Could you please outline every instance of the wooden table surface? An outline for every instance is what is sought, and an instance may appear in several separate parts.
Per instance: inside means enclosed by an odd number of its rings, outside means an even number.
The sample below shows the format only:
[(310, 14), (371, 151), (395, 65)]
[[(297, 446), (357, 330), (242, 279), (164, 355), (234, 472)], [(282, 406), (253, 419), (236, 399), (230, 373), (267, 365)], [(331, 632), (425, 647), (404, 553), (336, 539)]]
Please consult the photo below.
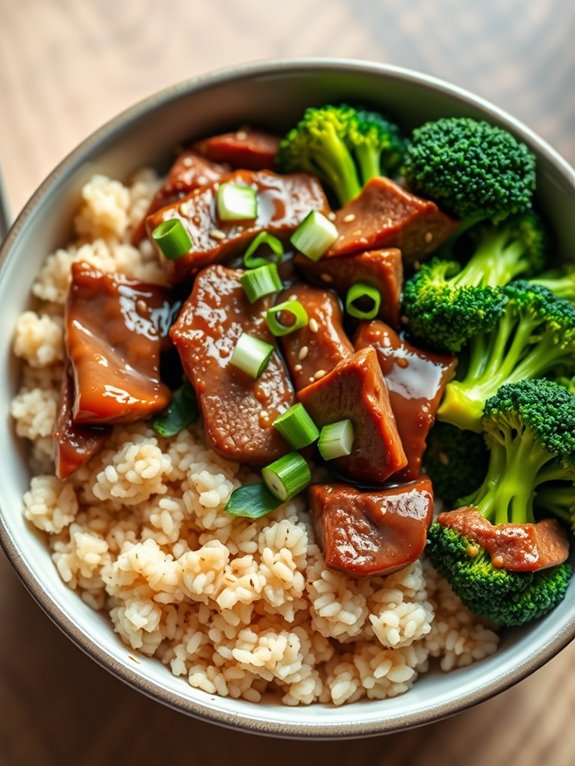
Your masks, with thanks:
[[(575, 88), (574, 5), (556, 0), (527, 4), (520, 0), (469, 2), (462, 0), (404, 3), (399, 0), (288, 0), (166, 0), (0, 0), (0, 158), (15, 213), (48, 171), (81, 139), (117, 112), (167, 84), (216, 67), (267, 57), (329, 55), (372, 59), (420, 69), (469, 88), (516, 114), (555, 146), (570, 161), (575, 163)], [(575, 694), (569, 675), (575, 659), (574, 644), (525, 682), (490, 701), (449, 720), (397, 735), (344, 743), (279, 742), (219, 729), (173, 713), (124, 686), (85, 657), (48, 621), (21, 586), (6, 559), (0, 553), (0, 766), (83, 766), (186, 763), (210, 766), (232, 760), (238, 766), (309, 764), (465, 764), (469, 766), (509, 764), (562, 766), (575, 763), (575, 737), (571, 725)]]

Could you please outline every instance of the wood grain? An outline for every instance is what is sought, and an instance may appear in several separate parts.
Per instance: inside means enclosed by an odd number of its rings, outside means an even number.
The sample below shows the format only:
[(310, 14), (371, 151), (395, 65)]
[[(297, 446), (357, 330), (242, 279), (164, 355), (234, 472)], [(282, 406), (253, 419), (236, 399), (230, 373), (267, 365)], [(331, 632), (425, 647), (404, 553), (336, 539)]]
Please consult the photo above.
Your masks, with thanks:
[[(18, 210), (45, 174), (80, 140), (117, 112), (163, 86), (208, 69), (266, 57), (305, 55), (334, 55), (376, 59), (424, 70), (470, 88), (519, 116), (550, 141), (570, 160), (575, 161), (575, 90), (571, 86), (575, 68), (575, 46), (571, 45), (575, 8), (557, 0), (527, 5), (518, 0), (472, 4), (450, 0), (406, 5), (399, 0), (347, 0), (274, 2), (270, 0), (172, 0), (162, 3), (145, 0), (0, 0), (0, 155), (14, 211)], [(0, 766), (83, 766), (188, 763), (210, 766), (232, 759), (239, 766), (310, 764), (424, 765), (434, 763), (474, 766), (508, 764), (566, 766), (574, 762), (571, 716), (575, 706), (575, 687), (568, 676), (575, 657), (575, 644), (519, 686), (455, 718), (389, 737), (342, 743), (279, 743), (202, 724), (161, 707), (116, 681), (73, 647), (45, 617), (22, 588), (4, 557), (0, 556)]]

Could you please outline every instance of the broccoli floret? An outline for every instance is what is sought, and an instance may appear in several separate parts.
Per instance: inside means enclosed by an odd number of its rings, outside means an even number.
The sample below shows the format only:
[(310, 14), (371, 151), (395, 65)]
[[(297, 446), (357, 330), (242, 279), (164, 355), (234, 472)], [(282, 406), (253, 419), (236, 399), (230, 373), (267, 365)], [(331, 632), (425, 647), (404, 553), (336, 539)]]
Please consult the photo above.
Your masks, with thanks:
[(312, 107), (307, 109), (299, 123), (289, 131), (280, 144), (277, 159), (278, 168), (283, 171), (303, 170), (316, 174), (328, 185), (342, 205), (361, 192), (362, 185), (375, 176), (386, 175), (395, 172), (402, 162), (404, 153), (404, 143), (398, 128), (377, 113), (359, 110), (344, 104), (337, 106)]
[(454, 507), (457, 500), (475, 490), (483, 480), (487, 469), (488, 451), (481, 435), (468, 431), (464, 431), (445, 423), (436, 423), (428, 435), (426, 451), (424, 455), (424, 469), (433, 482), (434, 492), (449, 508)]
[(422, 265), (418, 272), (407, 282), (404, 289), (403, 312), (408, 319), (411, 333), (419, 339), (443, 350), (458, 351), (475, 335), (486, 332), (492, 328), (501, 315), (505, 299), (502, 293), (494, 288), (503, 286), (518, 276), (531, 274), (541, 270), (545, 262), (547, 237), (541, 221), (533, 212), (519, 216), (512, 216), (501, 225), (482, 224), (472, 230), (476, 248), (464, 267), (455, 261), (436, 259)]
[(532, 279), (531, 282), (547, 288), (560, 297), (575, 303), (575, 265), (569, 264), (557, 269), (551, 270)]
[(406, 143), (398, 127), (376, 112), (361, 110), (357, 110), (355, 119), (351, 121), (347, 141), (356, 159), (360, 172), (361, 180), (363, 184), (367, 183), (371, 178), (383, 175), (392, 176), (398, 172), (403, 162), (406, 148)]
[(506, 130), (486, 122), (466, 117), (450, 117), (427, 123), (413, 131), (404, 162), (404, 176), (412, 190), (430, 198), (450, 212), (462, 219), (459, 233), (483, 219), (498, 223), (510, 215), (525, 212), (530, 208), (532, 195), (535, 187), (535, 158), (531, 151)]
[(567, 301), (556, 297), (550, 290), (524, 281), (515, 281), (501, 289), (507, 301), (499, 319), (490, 332), (478, 334), (471, 338), (467, 351), (467, 364), (463, 377), (448, 384), (437, 414), (438, 419), (465, 429), (480, 431), (484, 404), (503, 384), (540, 377), (560, 367), (567, 371), (575, 370), (575, 307)]
[(566, 563), (535, 573), (523, 573), (511, 572), (493, 567), (486, 551), (450, 528), (434, 522), (428, 531), (428, 544), (426, 550), (436, 570), (447, 579), (454, 591), (472, 612), (483, 618), (510, 627), (524, 624), (545, 615), (564, 599), (572, 572), (570, 565)]
[[(490, 452), (486, 476), (480, 488), (461, 501), (462, 506), (474, 508), (494, 525), (534, 523), (533, 501), (538, 486), (550, 481), (571, 481), (575, 475), (575, 397), (558, 384), (545, 380), (526, 381), (502, 386), (496, 395), (487, 400), (482, 421), (486, 442)], [(563, 598), (571, 571), (567, 564), (529, 573), (511, 572), (494, 566), (484, 548), (454, 530), (436, 522), (430, 527), (428, 552), (435, 567), (442, 573), (469, 608), (481, 615), (505, 625), (518, 625), (545, 614)]]
[(487, 286), (470, 286), (460, 281), (461, 267), (457, 262), (434, 258), (430, 262), (423, 264), (413, 277), (405, 282), (403, 296), (403, 312), (408, 321), (409, 332), (419, 340), (438, 349), (458, 352), (472, 337), (488, 332), (502, 315), (506, 301), (504, 294), (497, 289)]

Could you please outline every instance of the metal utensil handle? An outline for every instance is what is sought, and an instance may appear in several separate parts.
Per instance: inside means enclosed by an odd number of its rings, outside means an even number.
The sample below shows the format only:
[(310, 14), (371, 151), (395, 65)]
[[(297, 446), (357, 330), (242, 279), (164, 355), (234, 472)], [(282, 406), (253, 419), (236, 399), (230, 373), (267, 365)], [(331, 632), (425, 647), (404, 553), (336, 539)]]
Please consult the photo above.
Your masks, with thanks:
[(7, 233), (10, 226), (11, 218), (6, 190), (1, 171), (0, 172), (0, 242), (3, 240)]

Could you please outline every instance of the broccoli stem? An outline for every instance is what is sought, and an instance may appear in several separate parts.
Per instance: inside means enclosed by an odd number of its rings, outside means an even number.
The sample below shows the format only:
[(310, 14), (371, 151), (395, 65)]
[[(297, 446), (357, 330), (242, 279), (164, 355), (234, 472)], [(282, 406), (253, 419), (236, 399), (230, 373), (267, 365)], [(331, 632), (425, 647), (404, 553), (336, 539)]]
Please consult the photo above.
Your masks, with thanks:
[(522, 263), (523, 248), (520, 242), (514, 241), (507, 245), (508, 233), (504, 228), (503, 230), (495, 230), (489, 234), (484, 234), (481, 242), (468, 263), (455, 278), (455, 283), (461, 286), (484, 286), (497, 287), (506, 284), (514, 278), (522, 274), (526, 269), (526, 264)]
[(381, 170), (381, 152), (373, 147), (366, 144), (362, 144), (356, 147), (355, 152), (358, 163), (360, 169), (361, 179), (364, 185), (371, 179), (382, 175)]
[(531, 431), (521, 429), (515, 431), (514, 438), (507, 432), (501, 442), (490, 439), (490, 461), (486, 477), (481, 487), (474, 493), (463, 501), (463, 505), (471, 505), (477, 508), (488, 520), (497, 525), (507, 523), (521, 524), (534, 521), (533, 510), (533, 501), (535, 488), (540, 481), (540, 474), (544, 466), (554, 458), (538, 443)]
[(549, 272), (539, 277), (534, 277), (531, 281), (536, 284), (544, 287), (550, 290), (559, 297), (575, 303), (575, 271), (570, 271), (567, 275), (562, 275), (557, 272)]
[(564, 358), (569, 359), (573, 356), (570, 350), (562, 347), (553, 337), (549, 332), (537, 345), (523, 361), (519, 363), (512, 373), (508, 375), (509, 382), (516, 382), (520, 380), (536, 378), (542, 376), (554, 367), (559, 367)]
[[(485, 401), (497, 392), (502, 385), (542, 376), (551, 368), (559, 365), (563, 358), (571, 355), (569, 349), (565, 349), (549, 334), (531, 347), (533, 335), (540, 328), (540, 320), (534, 317), (531, 321), (526, 316), (518, 323), (513, 311), (508, 308), (501, 320), (488, 336), (480, 335), (473, 338), (470, 343), (469, 365), (462, 380), (449, 382), (437, 414), (438, 419), (464, 429), (481, 432), (481, 418)], [(531, 346), (529, 353), (525, 355), (526, 348)]]
[(323, 176), (336, 191), (339, 202), (342, 206), (351, 199), (359, 194), (361, 187), (353, 160), (347, 148), (333, 126), (329, 126), (322, 141), (318, 143), (314, 153), (314, 159), (318, 166), (318, 174)]

